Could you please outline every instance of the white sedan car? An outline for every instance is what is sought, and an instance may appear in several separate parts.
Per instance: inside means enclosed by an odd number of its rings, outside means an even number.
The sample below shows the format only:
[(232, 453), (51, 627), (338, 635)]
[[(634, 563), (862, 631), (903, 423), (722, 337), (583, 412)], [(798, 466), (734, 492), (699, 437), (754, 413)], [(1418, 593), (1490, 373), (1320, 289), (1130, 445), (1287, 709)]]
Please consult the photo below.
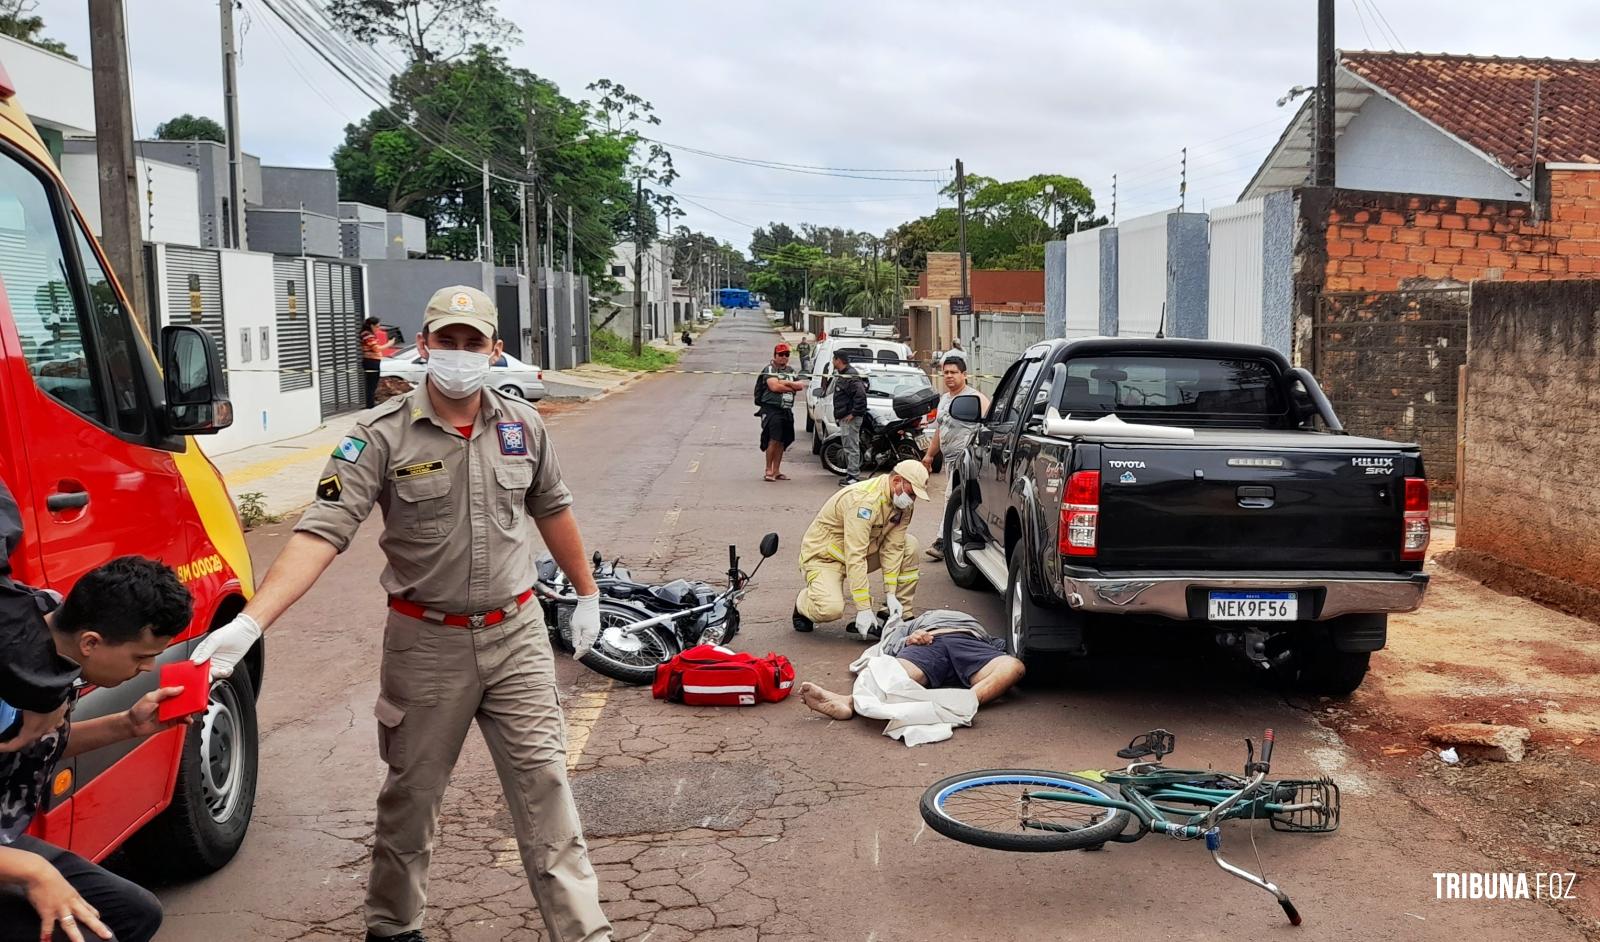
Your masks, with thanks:
[[(547, 393), (541, 368), (504, 353), (492, 363), (488, 384), (506, 395), (537, 402)], [(426, 360), (414, 346), (397, 351), (394, 355), (383, 360), (380, 372), (382, 377), (399, 378), (415, 385), (423, 381), (426, 371)]]
[[(920, 368), (899, 364), (857, 362), (854, 368), (866, 377), (867, 385), (868, 410), (879, 424), (887, 424), (897, 420), (893, 408), (893, 398), (900, 393), (931, 388), (931, 383), (927, 375)], [(826, 394), (820, 396), (812, 410), (812, 452), (820, 455), (822, 443), (838, 431), (838, 424), (833, 415), (833, 401), (831, 387)], [(930, 425), (918, 433), (918, 444), (925, 448), (932, 429)]]

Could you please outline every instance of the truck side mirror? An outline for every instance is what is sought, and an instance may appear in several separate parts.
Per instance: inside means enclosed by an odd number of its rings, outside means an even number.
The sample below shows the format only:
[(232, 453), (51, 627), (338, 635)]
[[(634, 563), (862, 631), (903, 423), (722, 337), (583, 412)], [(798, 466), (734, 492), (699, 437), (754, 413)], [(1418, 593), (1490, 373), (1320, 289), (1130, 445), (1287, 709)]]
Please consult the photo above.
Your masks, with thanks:
[(969, 422), (977, 422), (983, 420), (981, 399), (976, 395), (961, 395), (953, 398), (948, 408), (951, 416), (958, 421)]
[(212, 434), (229, 427), (233, 420), (233, 409), (226, 392), (225, 377), (212, 337), (202, 329), (185, 325), (174, 325), (162, 328), (161, 343), (165, 399), (163, 417), (167, 433), (175, 435)]

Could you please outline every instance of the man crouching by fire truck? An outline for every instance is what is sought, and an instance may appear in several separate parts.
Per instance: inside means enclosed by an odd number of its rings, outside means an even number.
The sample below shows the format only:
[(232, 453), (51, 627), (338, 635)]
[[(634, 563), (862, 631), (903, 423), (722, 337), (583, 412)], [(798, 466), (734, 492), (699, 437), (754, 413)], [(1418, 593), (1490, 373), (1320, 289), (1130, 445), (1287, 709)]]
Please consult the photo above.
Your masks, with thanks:
[[(0, 752), (0, 942), (36, 942), (40, 940), (147, 942), (154, 937), (162, 921), (161, 903), (151, 893), (77, 855), (24, 834), (62, 760), (124, 740), (146, 737), (191, 720), (187, 717), (162, 722), (158, 717), (159, 703), (182, 692), (182, 687), (167, 687), (146, 694), (124, 712), (73, 723), (70, 715), (77, 696), (71, 694), (52, 716), (55, 725), (48, 733), (19, 749)], [(50, 640), (54, 656), (77, 667), (81, 684), (112, 688), (148, 672), (173, 639), (191, 623), (193, 599), (171, 569), (154, 560), (130, 556), (116, 559), (80, 577), (59, 609), (50, 614)]]

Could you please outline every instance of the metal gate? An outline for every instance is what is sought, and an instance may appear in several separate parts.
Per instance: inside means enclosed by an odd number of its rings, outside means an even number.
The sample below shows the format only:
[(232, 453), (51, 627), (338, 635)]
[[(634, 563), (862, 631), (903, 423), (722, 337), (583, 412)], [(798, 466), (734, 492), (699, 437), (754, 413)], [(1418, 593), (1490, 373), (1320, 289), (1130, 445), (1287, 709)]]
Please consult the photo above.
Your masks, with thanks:
[(219, 251), (213, 250), (168, 246), (165, 252), (167, 296), (166, 300), (167, 324), (186, 324), (201, 327), (212, 335), (221, 363), (227, 364), (227, 340), (225, 328)]
[(1458, 372), (1466, 361), (1471, 289), (1462, 287), (1377, 292), (1323, 293), (1313, 334), (1313, 370), (1345, 426), (1352, 433), (1418, 443), (1422, 450), (1436, 523), (1452, 524), (1457, 475)]
[(322, 418), (360, 408), (365, 405), (359, 336), (364, 314), (360, 266), (333, 262), (312, 261), (315, 302), (317, 370)]
[(274, 291), (280, 384), (280, 391), (306, 389), (312, 387), (311, 318), (305, 260), (291, 257), (276, 257), (274, 261)]

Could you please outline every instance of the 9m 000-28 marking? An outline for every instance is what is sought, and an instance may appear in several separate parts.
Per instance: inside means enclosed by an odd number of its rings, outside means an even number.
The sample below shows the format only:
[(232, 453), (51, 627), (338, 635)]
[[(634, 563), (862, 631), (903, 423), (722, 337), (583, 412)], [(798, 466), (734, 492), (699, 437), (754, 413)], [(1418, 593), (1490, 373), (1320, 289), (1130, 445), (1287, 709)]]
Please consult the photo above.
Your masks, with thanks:
[(222, 572), (223, 568), (223, 563), (219, 555), (213, 554), (187, 563), (181, 564), (176, 567), (176, 572), (180, 582), (186, 583)]

